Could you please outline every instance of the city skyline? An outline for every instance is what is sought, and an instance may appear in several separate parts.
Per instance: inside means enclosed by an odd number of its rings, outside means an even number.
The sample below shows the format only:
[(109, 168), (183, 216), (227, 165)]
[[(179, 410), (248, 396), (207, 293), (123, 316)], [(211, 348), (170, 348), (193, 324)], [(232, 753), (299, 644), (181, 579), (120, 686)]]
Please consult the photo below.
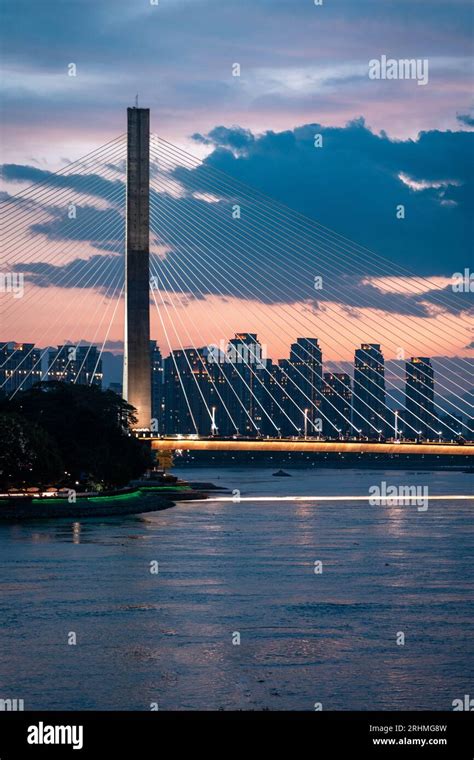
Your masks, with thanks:
[[(51, 345), (38, 346), (27, 341), (6, 340), (0, 341), (1, 345), (11, 345), (29, 347), (33, 347), (42, 354), (41, 365), (43, 375), (46, 371), (47, 365), (47, 357), (51, 351), (55, 351), (61, 346), (77, 347), (78, 348), (92, 346), (101, 350), (101, 361), (105, 362), (104, 373), (105, 385), (122, 383), (123, 367), (123, 341), (119, 340), (106, 342), (104, 346), (100, 343), (91, 344), (84, 340), (74, 341), (69, 340)], [(325, 357), (325, 365), (330, 372), (348, 372), (353, 366), (353, 355), (345, 360), (335, 361), (327, 358), (328, 354), (326, 345), (324, 345)], [(470, 372), (460, 367), (457, 379), (465, 386), (465, 396), (472, 395), (473, 391)], [(391, 357), (384, 346), (383, 350), (386, 364), (405, 365), (406, 358)], [(209, 345), (217, 349), (226, 343), (227, 338), (223, 337), (216, 342), (197, 347), (203, 348)], [(291, 341), (287, 347), (278, 358), (283, 359), (289, 358), (291, 347)], [(446, 357), (433, 355), (430, 359), (435, 369), (437, 361), (443, 362)], [(390, 377), (394, 385), (404, 385), (399, 376), (395, 374)], [(261, 352), (267, 356), (273, 354), (265, 343)], [(196, 346), (183, 344), (175, 349), (192, 349)], [(449, 392), (451, 383), (449, 378), (443, 378)], [(236, 330), (234, 334), (249, 332), (244, 330)], [(157, 339), (152, 337), (152, 343), (158, 343)], [(361, 341), (361, 344), (369, 342)]]
[[(385, 383), (386, 362), (381, 345), (364, 343), (355, 348), (352, 369), (344, 373), (332, 370), (324, 359), (323, 350), (317, 338), (299, 337), (289, 348), (289, 359), (268, 357), (256, 333), (239, 332), (221, 346), (183, 347), (164, 355), (155, 340), (150, 340), (150, 400), (152, 413), (151, 432), (174, 433), (206, 432), (208, 428), (223, 435), (242, 434), (352, 436), (415, 437), (452, 439), (457, 434), (472, 438), (473, 419), (467, 404), (458, 407), (459, 398), (447, 400), (437, 394), (435, 375), (430, 357), (408, 357), (403, 361), (404, 381), (397, 387)], [(41, 350), (32, 344), (0, 343), (0, 351), (6, 359), (0, 368), (0, 384), (10, 393), (28, 389), (40, 380), (59, 381), (103, 387), (122, 393), (122, 385), (112, 379), (103, 384), (102, 353), (94, 346), (61, 345), (55, 349)], [(218, 410), (217, 416), (209, 423), (211, 409)], [(8, 351), (15, 361), (8, 362)]]

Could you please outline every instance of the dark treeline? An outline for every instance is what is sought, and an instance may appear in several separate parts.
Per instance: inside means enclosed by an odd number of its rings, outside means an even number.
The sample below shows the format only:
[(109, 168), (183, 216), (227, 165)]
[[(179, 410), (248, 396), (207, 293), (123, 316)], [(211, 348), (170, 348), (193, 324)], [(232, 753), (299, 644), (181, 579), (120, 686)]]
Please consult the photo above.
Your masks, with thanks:
[(13, 487), (42, 486), (86, 487), (107, 488), (124, 485), (144, 472), (152, 463), (152, 456), (148, 446), (129, 433), (135, 421), (134, 409), (115, 393), (94, 387), (54, 382), (41, 383), (9, 400), (0, 400), (0, 486), (2, 490)]

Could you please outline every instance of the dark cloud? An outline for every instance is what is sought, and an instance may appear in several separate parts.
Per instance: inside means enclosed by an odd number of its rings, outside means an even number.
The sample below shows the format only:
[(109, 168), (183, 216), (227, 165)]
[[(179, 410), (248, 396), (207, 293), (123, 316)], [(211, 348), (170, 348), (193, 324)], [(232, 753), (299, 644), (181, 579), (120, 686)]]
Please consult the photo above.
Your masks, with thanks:
[(473, 116), (469, 114), (459, 114), (457, 115), (457, 119), (462, 125), (470, 127), (474, 127), (474, 116)]
[[(392, 261), (392, 272), (401, 265), (418, 275), (448, 275), (469, 265), (473, 227), (470, 209), (473, 197), (473, 167), (466, 157), (472, 154), (473, 137), (471, 132), (422, 132), (416, 140), (392, 140), (384, 133), (374, 134), (360, 118), (343, 127), (325, 127), (316, 123), (281, 132), (268, 131), (258, 136), (247, 135), (244, 143), (240, 128), (234, 133), (240, 149), (232, 149), (232, 130), (219, 127), (198, 139), (212, 142), (214, 149), (203, 164), (195, 168), (177, 168), (176, 175), (184, 185), (203, 190), (216, 175), (212, 172), (218, 170), (268, 195)], [(323, 148), (314, 148), (315, 134), (322, 134)], [(396, 219), (398, 205), (405, 206), (405, 219)], [(221, 194), (229, 194), (222, 175)], [(231, 192), (236, 195), (234, 184)]]
[[(1, 168), (2, 177), (9, 182), (30, 182), (33, 186), (29, 186), (24, 195), (14, 195), (4, 192), (1, 199), (7, 206), (9, 214), (15, 213), (15, 209), (28, 212), (24, 219), (19, 215), (19, 224), (27, 224), (32, 237), (40, 235), (52, 241), (88, 241), (98, 249), (116, 251), (124, 237), (124, 214), (125, 186), (122, 180), (110, 180), (98, 173), (91, 174), (84, 173), (58, 174), (26, 165), (4, 164)], [(83, 203), (77, 202), (74, 193), (78, 193), (92, 199), (107, 200), (109, 208), (99, 208), (87, 202)], [(61, 256), (63, 252), (59, 249), (56, 256)], [(74, 210), (70, 205), (74, 200)], [(14, 239), (9, 244), (14, 246)]]
[[(151, 182), (151, 241), (169, 252), (156, 262), (167, 286), (202, 299), (208, 293), (286, 304), (304, 301), (314, 311), (328, 302), (337, 302), (356, 315), (357, 309), (368, 306), (396, 314), (428, 317), (441, 300), (445, 309), (455, 315), (472, 306), (472, 295), (447, 288), (441, 293), (427, 282), (421, 294), (408, 283), (405, 292), (384, 292), (369, 279), (412, 273), (416, 276), (448, 275), (464, 269), (470, 249), (468, 201), (472, 184), (471, 170), (463, 155), (470, 147), (473, 135), (464, 132), (422, 133), (417, 140), (393, 141), (368, 129), (361, 118), (340, 129), (313, 124), (278, 133), (272, 131), (257, 136), (239, 127), (219, 127), (195, 139), (215, 146), (204, 162), (187, 163), (166, 174), (167, 146), (161, 143)], [(31, 233), (45, 235), (52, 240), (87, 240), (104, 250), (113, 250), (123, 235), (122, 209), (99, 209), (89, 205), (78, 207), (76, 220), (68, 219), (63, 207), (50, 207), (50, 220), (31, 226)], [(61, 267), (46, 263), (17, 265), (44, 288)], [(9, 177), (37, 177), (56, 191), (57, 176), (32, 167), (9, 167)], [(118, 188), (124, 202), (124, 183), (94, 178), (94, 193), (105, 199)], [(61, 280), (66, 288), (74, 285), (79, 261), (64, 265)], [(91, 187), (85, 176), (72, 174), (60, 180), (73, 190)], [(427, 187), (414, 191), (400, 180), (401, 172)], [(406, 219), (397, 221), (394, 210), (402, 202), (406, 208)], [(314, 148), (314, 134), (323, 135), (323, 148)], [(350, 240), (356, 240), (386, 258), (379, 258)], [(235, 205), (240, 207), (241, 219), (232, 218)], [(216, 202), (206, 202), (199, 194), (212, 195)], [(315, 289), (315, 277), (322, 277), (322, 288)], [(104, 257), (92, 257), (92, 270)], [(101, 287), (113, 273), (98, 278)], [(276, 200), (296, 210), (277, 205)], [(325, 227), (311, 221), (317, 218)]]
[(119, 281), (119, 277), (123, 277), (124, 259), (123, 255), (96, 255), (86, 259), (76, 259), (64, 265), (56, 265), (46, 262), (40, 262), (28, 263), (22, 262), (15, 265), (14, 271), (22, 272), (25, 276), (25, 280), (39, 287), (46, 288), (52, 286), (66, 288), (93, 288), (103, 292)]
[(206, 136), (196, 133), (191, 137), (196, 141), (206, 145), (217, 145), (221, 147), (229, 148), (235, 151), (239, 151), (247, 149), (251, 144), (255, 142), (255, 138), (250, 130), (235, 126), (231, 128), (227, 128), (222, 126), (218, 126), (213, 129)]
[[(79, 193), (99, 198), (109, 199), (114, 196), (116, 204), (122, 205), (125, 197), (125, 183), (121, 180), (110, 180), (100, 174), (92, 173), (55, 173), (29, 165), (3, 164), (0, 168), (0, 174), (5, 181), (22, 183), (28, 182), (36, 186), (33, 195), (24, 197), (26, 201), (37, 202), (42, 204), (48, 202), (47, 188), (66, 189), (72, 189)], [(58, 196), (51, 192), (49, 202), (54, 204)], [(7, 196), (14, 200), (15, 196)]]
[(68, 218), (67, 207), (60, 209), (54, 208), (52, 211), (54, 218), (46, 222), (31, 224), (30, 231), (34, 234), (41, 234), (52, 240), (69, 240), (88, 241), (101, 247), (114, 244), (110, 241), (120, 241), (124, 236), (124, 218), (122, 213), (115, 209), (98, 209), (94, 207), (77, 205), (75, 210), (76, 218)]
[[(121, 340), (107, 340), (104, 345), (104, 349), (106, 349), (110, 351), (119, 350), (119, 351), (123, 351), (124, 346), (124, 342)], [(99, 346), (103, 344), (99, 343), (101, 344), (95, 344)]]

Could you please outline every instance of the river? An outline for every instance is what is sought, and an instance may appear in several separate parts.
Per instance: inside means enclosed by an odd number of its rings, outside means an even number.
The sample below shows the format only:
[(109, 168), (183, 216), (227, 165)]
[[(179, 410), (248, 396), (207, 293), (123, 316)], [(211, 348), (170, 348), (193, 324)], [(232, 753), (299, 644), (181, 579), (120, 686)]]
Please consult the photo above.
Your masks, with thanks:
[(452, 701), (472, 692), (474, 680), (474, 538), (472, 501), (432, 501), (425, 511), (411, 505), (371, 505), (349, 497), (366, 494), (373, 484), (416, 484), (434, 494), (472, 494), (472, 475), (460, 473), (351, 470), (293, 470), (291, 478), (275, 478), (269, 469), (196, 469), (176, 471), (181, 476), (238, 489), (242, 496), (327, 495), (347, 496), (345, 502), (275, 501), (183, 503), (165, 511), (121, 518), (40, 521), (0, 525), (0, 698), (24, 699), (25, 710), (81, 709), (160, 710), (232, 709), (313, 710), (316, 703), (326, 710), (451, 710)]

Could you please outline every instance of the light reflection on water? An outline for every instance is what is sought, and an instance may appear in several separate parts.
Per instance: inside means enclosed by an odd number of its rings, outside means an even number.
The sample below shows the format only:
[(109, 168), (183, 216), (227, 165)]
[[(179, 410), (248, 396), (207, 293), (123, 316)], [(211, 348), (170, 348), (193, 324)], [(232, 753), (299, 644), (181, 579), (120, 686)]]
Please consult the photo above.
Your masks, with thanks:
[[(472, 502), (433, 502), (423, 514), (408, 506), (371, 506), (366, 503), (189, 503), (145, 516), (76, 521), (59, 520), (0, 526), (1, 634), (0, 697), (24, 698), (26, 709), (149, 709), (150, 702), (158, 702), (161, 709), (311, 709), (317, 700), (327, 709), (450, 709), (452, 700), (469, 692), (474, 672), (472, 632), (474, 573)], [(470, 493), (472, 480), (467, 474), (348, 471), (293, 471), (292, 479), (271, 478), (271, 471), (234, 469), (216, 471), (186, 470), (185, 476), (240, 489), (243, 495), (365, 494), (370, 485), (380, 482), (429, 485), (430, 493)], [(77, 646), (67, 646), (68, 632), (77, 632)], [(405, 632), (406, 646), (396, 646), (396, 634)], [(159, 575), (150, 574), (150, 562), (159, 562)], [(314, 574), (314, 561), (323, 562), (323, 573)], [(240, 632), (241, 646), (232, 646), (233, 633)]]

